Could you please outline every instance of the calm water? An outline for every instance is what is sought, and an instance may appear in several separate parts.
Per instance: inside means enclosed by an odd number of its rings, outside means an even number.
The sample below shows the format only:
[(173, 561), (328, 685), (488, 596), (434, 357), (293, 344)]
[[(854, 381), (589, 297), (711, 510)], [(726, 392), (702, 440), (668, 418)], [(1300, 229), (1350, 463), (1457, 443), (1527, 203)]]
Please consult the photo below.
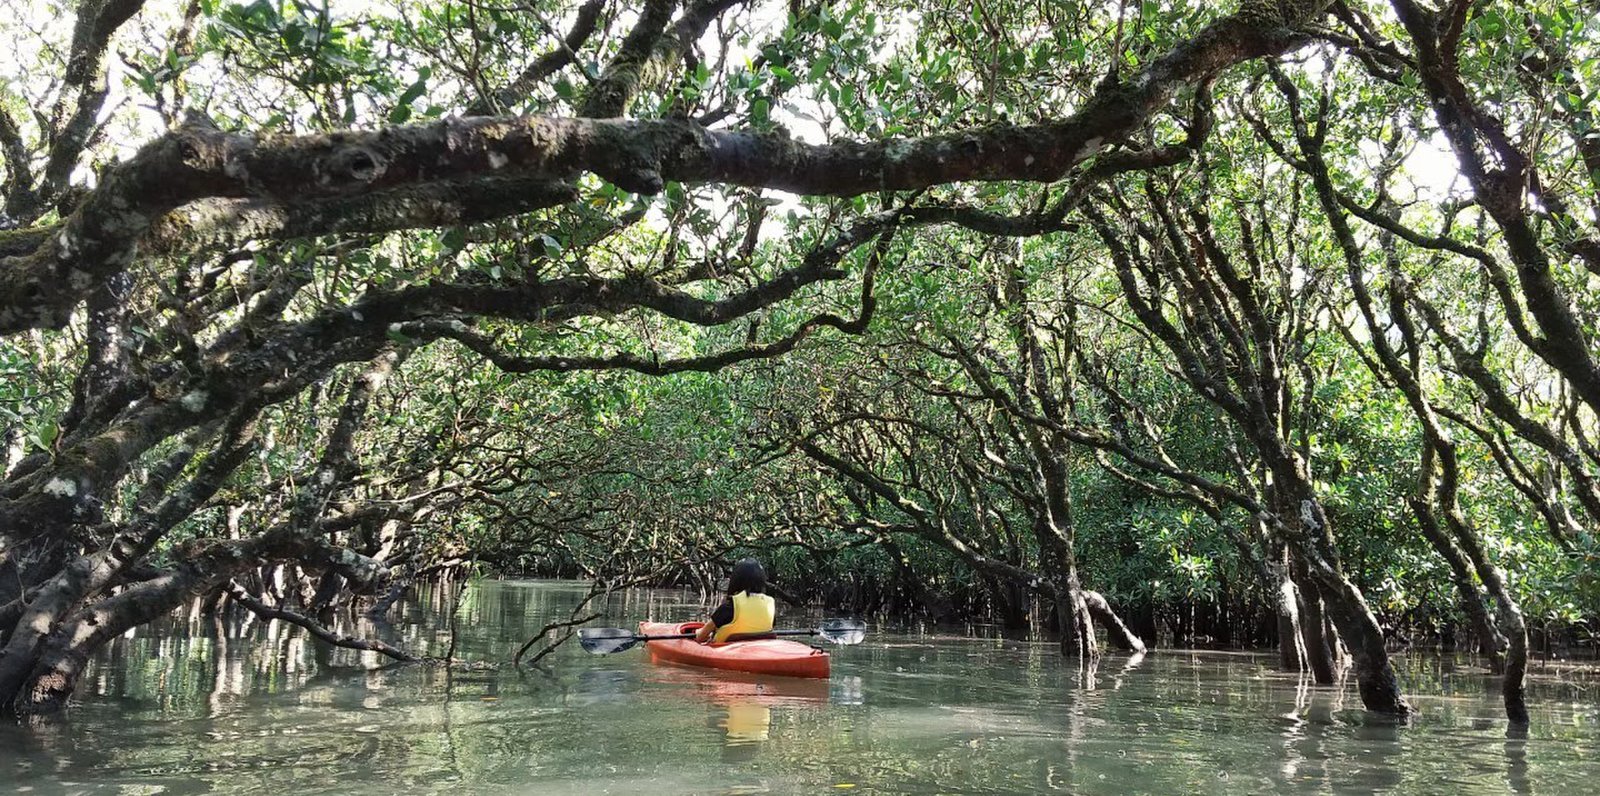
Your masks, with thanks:
[[(640, 650), (597, 659), (569, 644), (547, 659), (548, 671), (402, 667), (370, 672), (383, 661), (345, 650), (329, 654), (281, 625), (240, 627), (203, 618), (120, 640), (99, 662), (67, 721), (30, 729), (0, 725), (0, 788), (35, 793), (769, 793), (839, 792), (1006, 793), (1056, 790), (1079, 793), (1551, 793), (1592, 791), (1600, 781), (1600, 709), (1592, 676), (1562, 684), (1548, 667), (1535, 676), (1534, 726), (1528, 740), (1508, 740), (1491, 684), (1478, 670), (1435, 659), (1405, 661), (1408, 691), (1423, 714), (1407, 727), (1364, 715), (1353, 690), (1319, 689), (1272, 670), (1268, 656), (1161, 651), (1139, 660), (1110, 655), (1093, 671), (1053, 656), (1050, 644), (876, 631), (863, 646), (838, 650), (831, 682), (719, 677), (691, 669), (651, 666)], [(584, 587), (562, 583), (490, 582), (471, 586), (461, 602), (457, 656), (480, 661), (506, 661), (529, 633), (569, 612)], [(607, 624), (695, 617), (704, 608), (680, 593), (636, 592), (609, 603)], [(449, 639), (446, 606), (410, 605), (394, 631), (412, 650), (441, 655)]]

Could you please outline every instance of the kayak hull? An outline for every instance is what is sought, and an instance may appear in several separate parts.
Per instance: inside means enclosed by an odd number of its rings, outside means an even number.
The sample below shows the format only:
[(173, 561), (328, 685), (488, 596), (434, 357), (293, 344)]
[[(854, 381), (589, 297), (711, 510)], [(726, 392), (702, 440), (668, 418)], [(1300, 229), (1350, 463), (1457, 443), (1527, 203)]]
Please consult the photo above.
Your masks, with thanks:
[[(647, 642), (645, 646), (649, 651), (653, 663), (667, 663), (767, 675), (806, 678), (829, 678), (831, 670), (829, 653), (804, 644), (782, 639), (763, 639), (720, 644), (701, 644), (690, 638)], [(702, 626), (701, 622), (677, 623), (640, 622), (640, 632), (645, 635), (671, 635), (694, 632)]]

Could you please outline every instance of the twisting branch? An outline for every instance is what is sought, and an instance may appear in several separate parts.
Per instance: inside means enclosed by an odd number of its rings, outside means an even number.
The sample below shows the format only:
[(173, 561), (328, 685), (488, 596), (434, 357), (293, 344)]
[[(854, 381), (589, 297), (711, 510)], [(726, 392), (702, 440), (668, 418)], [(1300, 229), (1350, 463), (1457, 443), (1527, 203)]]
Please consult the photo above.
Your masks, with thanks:
[(578, 115), (587, 117), (602, 118), (623, 117), (645, 78), (644, 73), (650, 62), (658, 41), (670, 21), (677, 4), (675, 0), (646, 0), (632, 29), (623, 40), (617, 53), (607, 65), (599, 80), (592, 87)]
[(520, 667), (524, 655), (537, 643), (554, 630), (566, 630), (560, 637), (553, 641), (528, 660), (528, 665), (536, 665), (544, 658), (555, 651), (573, 635), (572, 629), (590, 622), (602, 616), (602, 612), (593, 612), (585, 616), (550, 622), (534, 633), (518, 650), (513, 659), (513, 665)]
[(1567, 204), (1541, 181), (1536, 162), (1514, 142), (1501, 119), (1475, 100), (1461, 79), (1457, 49), (1471, 3), (1458, 0), (1439, 13), (1411, 0), (1391, 1), (1415, 48), (1419, 76), (1430, 97), (1432, 109), (1479, 203), (1500, 229), (1509, 256), (1516, 265), (1519, 287), (1529, 312), (1543, 333), (1543, 343), (1534, 351), (1565, 378), (1592, 411), (1600, 412), (1600, 365), (1584, 322), (1575, 312), (1571, 298), (1560, 282), (1534, 222), (1535, 211), (1528, 199), (1535, 195), (1546, 208), (1564, 209)]
[(859, 299), (860, 309), (856, 319), (847, 319), (833, 313), (818, 313), (781, 338), (767, 343), (754, 343), (708, 355), (663, 359), (626, 352), (607, 356), (523, 356), (507, 353), (491, 338), (471, 331), (459, 321), (429, 321), (401, 324), (397, 330), (399, 334), (421, 340), (450, 339), (477, 353), (507, 373), (528, 373), (542, 371), (568, 372), (591, 370), (628, 370), (647, 375), (663, 375), (686, 372), (713, 372), (741, 362), (775, 357), (789, 352), (820, 329), (831, 328), (845, 334), (861, 334), (869, 327), (876, 307), (875, 277), (892, 236), (887, 230), (880, 238), (864, 269)]
[(534, 87), (576, 60), (577, 52), (595, 32), (600, 15), (606, 0), (588, 0), (578, 10), (572, 27), (559, 45), (533, 61), (507, 85), (468, 106), (465, 114), (469, 116), (483, 116), (510, 109), (527, 96)]
[[(34, 177), (27, 146), (21, 129), (8, 109), (0, 103), (0, 160), (3, 164), (4, 179), (0, 181), (0, 211), (21, 212), (21, 208), (33, 201), (33, 189)], [(0, 231), (25, 221), (0, 212)], [(0, 255), (10, 254), (0, 243)]]
[(104, 61), (111, 37), (144, 6), (145, 0), (90, 0), (79, 8), (63, 82), (44, 132), (49, 148), (45, 168), (30, 207), (19, 208), (19, 218), (30, 223), (64, 190), (72, 172), (99, 126), (99, 115), (108, 91), (105, 81)]

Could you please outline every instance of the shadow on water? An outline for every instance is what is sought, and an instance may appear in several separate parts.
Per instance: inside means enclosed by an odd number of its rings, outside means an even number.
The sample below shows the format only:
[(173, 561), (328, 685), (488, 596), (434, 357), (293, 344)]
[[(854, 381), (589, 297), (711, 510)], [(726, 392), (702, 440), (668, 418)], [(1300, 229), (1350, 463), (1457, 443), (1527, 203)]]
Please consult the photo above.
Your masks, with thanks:
[[(1535, 721), (1525, 734), (1507, 733), (1494, 680), (1469, 658), (1405, 656), (1400, 669), (1420, 716), (1407, 724), (1384, 720), (1361, 711), (1353, 684), (1325, 687), (1275, 669), (1271, 655), (1171, 650), (1082, 661), (1060, 659), (1050, 642), (879, 631), (858, 647), (837, 649), (830, 681), (764, 678), (650, 664), (639, 651), (597, 658), (563, 647), (541, 669), (392, 667), (373, 654), (317, 647), (296, 629), (229, 617), (188, 617), (120, 639), (94, 663), (85, 692), (66, 720), (35, 727), (0, 726), (0, 782), (37, 793), (390, 793), (883, 792), (1015, 793), (1056, 789), (1078, 793), (1555, 793), (1600, 776), (1600, 722), (1595, 678), (1587, 670), (1537, 670), (1530, 683)], [(562, 583), (489, 582), (403, 604), (384, 632), (419, 654), (441, 654), (450, 641), (448, 616), (458, 609), (457, 656), (469, 661), (506, 662), (531, 630), (570, 611), (585, 587)], [(689, 620), (705, 609), (697, 599), (677, 592), (643, 590), (617, 597), (606, 609), (607, 623)]]

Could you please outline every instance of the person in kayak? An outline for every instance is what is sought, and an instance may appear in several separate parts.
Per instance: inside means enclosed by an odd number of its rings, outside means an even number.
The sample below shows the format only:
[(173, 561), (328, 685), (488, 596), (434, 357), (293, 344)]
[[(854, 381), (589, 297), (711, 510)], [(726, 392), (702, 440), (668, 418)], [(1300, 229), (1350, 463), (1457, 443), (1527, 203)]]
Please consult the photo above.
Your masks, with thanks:
[(745, 558), (736, 563), (731, 573), (727, 595), (724, 600), (712, 614), (708, 622), (696, 632), (696, 641), (719, 643), (736, 634), (755, 634), (773, 631), (776, 607), (773, 598), (765, 593), (767, 588), (765, 569), (755, 558)]

